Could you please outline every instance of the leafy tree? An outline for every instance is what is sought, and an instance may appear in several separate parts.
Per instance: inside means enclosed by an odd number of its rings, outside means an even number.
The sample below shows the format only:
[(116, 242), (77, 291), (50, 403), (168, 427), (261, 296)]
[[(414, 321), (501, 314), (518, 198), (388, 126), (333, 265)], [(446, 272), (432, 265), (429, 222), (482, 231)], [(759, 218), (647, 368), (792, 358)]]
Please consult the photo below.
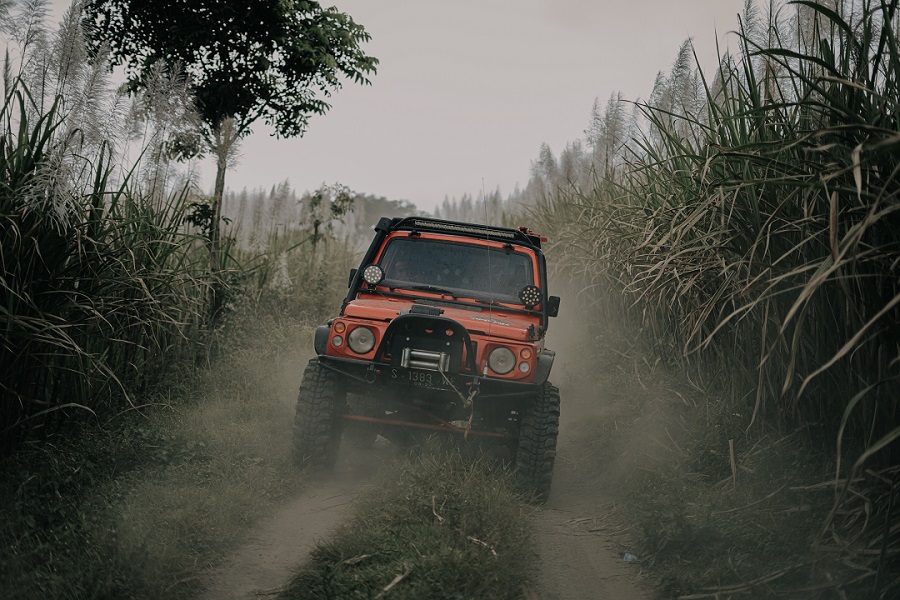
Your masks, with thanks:
[[(226, 170), (237, 143), (260, 117), (275, 129), (277, 136), (293, 137), (303, 135), (313, 114), (324, 114), (330, 107), (325, 98), (341, 87), (342, 77), (359, 84), (369, 84), (368, 75), (375, 73), (378, 60), (364, 53), (360, 46), (371, 38), (361, 25), (334, 7), (324, 8), (315, 0), (190, 0), (86, 0), (84, 17), (93, 53), (107, 46), (114, 66), (124, 65), (129, 90), (135, 92), (145, 88), (155, 65), (162, 62), (167, 69), (182, 69), (190, 78), (200, 119), (200, 139), (175, 145), (172, 150), (185, 158), (209, 150), (217, 159), (217, 173), (212, 204), (213, 223), (209, 230), (211, 268), (215, 276), (221, 269), (219, 225)], [(218, 311), (222, 298), (216, 281), (210, 310)]]

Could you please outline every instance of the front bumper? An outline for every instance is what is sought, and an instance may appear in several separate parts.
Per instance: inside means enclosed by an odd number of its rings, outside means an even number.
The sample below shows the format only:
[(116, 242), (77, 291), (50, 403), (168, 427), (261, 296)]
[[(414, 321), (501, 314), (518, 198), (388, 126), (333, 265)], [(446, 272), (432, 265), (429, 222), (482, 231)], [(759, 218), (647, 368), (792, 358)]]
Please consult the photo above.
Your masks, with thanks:
[(467, 396), (477, 380), (479, 398), (510, 398), (536, 391), (541, 385), (533, 382), (525, 383), (459, 373), (443, 373), (436, 371), (410, 369), (368, 361), (354, 360), (323, 355), (319, 355), (319, 361), (322, 366), (355, 382), (360, 386), (402, 387), (432, 394), (447, 394), (455, 397), (459, 395)]

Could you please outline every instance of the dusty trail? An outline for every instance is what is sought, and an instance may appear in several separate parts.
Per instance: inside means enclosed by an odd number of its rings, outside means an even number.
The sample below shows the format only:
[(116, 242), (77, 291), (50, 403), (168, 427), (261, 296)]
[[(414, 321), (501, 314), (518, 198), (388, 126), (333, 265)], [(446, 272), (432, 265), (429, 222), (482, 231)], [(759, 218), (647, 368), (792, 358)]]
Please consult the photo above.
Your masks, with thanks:
[[(535, 512), (535, 547), (539, 568), (536, 584), (525, 591), (527, 600), (564, 600), (589, 599), (648, 600), (651, 595), (639, 578), (640, 562), (625, 563), (623, 556), (626, 549), (609, 516), (615, 505), (604, 474), (597, 472), (597, 461), (592, 458), (603, 425), (621, 417), (621, 408), (629, 403), (628, 376), (616, 376), (599, 366), (591, 345), (604, 345), (601, 339), (584, 342), (584, 331), (572, 320), (561, 318), (552, 331), (549, 346), (560, 351), (551, 379), (561, 387), (562, 403), (560, 435), (553, 487), (549, 502)], [(384, 464), (389, 463), (397, 450), (380, 437), (373, 450), (353, 450), (343, 445), (334, 474), (311, 481), (305, 491), (262, 520), (228, 562), (210, 576), (205, 600), (245, 600), (276, 596), (317, 543), (348, 517), (350, 504)], [(608, 452), (601, 439), (600, 452)]]
[[(287, 582), (318, 541), (324, 538), (347, 517), (351, 503), (393, 454), (393, 448), (386, 442), (380, 439), (373, 451), (343, 451), (333, 475), (312, 480), (306, 491), (261, 520), (243, 545), (236, 550), (229, 561), (210, 575), (208, 591), (201, 597), (205, 600), (257, 600), (262, 597), (274, 597)], [(536, 547), (540, 568), (540, 578), (535, 587), (526, 591), (528, 600), (566, 600), (606, 598), (620, 600), (643, 600), (650, 597), (639, 586), (633, 565), (626, 564), (621, 557), (621, 549), (609, 534), (604, 517), (613, 505), (586, 481), (575, 462), (569, 459), (570, 451), (576, 449), (578, 443), (567, 439), (565, 433), (567, 419), (563, 418), (560, 452), (551, 499), (536, 515)]]
[[(558, 351), (550, 379), (560, 387), (561, 399), (560, 433), (550, 500), (536, 515), (536, 551), (539, 563), (539, 578), (528, 600), (574, 600), (589, 599), (646, 600), (650, 598), (648, 586), (639, 578), (640, 562), (625, 562), (624, 555), (629, 549), (610, 516), (615, 509), (614, 490), (610, 489), (612, 470), (629, 468), (622, 464), (623, 448), (612, 448), (603, 433), (613, 423), (625, 423), (630, 406), (635, 402), (633, 377), (620, 371), (614, 359), (610, 365), (609, 355), (614, 355), (618, 337), (586, 325), (578, 318), (587, 311), (570, 294), (564, 302), (570, 302), (551, 325), (548, 335), (548, 346)], [(632, 442), (639, 447), (643, 441), (636, 439)]]
[(551, 496), (547, 504), (541, 508), (535, 520), (537, 530), (535, 535), (540, 575), (534, 589), (529, 591), (528, 600), (577, 600), (586, 599), (644, 600), (650, 598), (648, 591), (640, 583), (637, 563), (626, 563), (623, 558), (626, 548), (622, 546), (614, 525), (608, 518), (615, 505), (602, 486), (602, 480), (593, 473), (583, 473), (575, 456), (581, 454), (579, 441), (570, 434), (576, 419), (585, 417), (581, 411), (567, 417), (565, 411), (566, 405), (577, 404), (577, 398), (572, 397), (579, 392), (564, 385), (560, 388), (564, 399), (558, 453)]
[[(646, 600), (650, 595), (641, 588), (636, 575), (637, 567), (623, 562), (621, 548), (609, 528), (606, 518), (613, 505), (594, 479), (581, 471), (576, 457), (580, 452), (580, 442), (571, 435), (575, 419), (583, 417), (581, 410), (567, 417), (564, 410), (556, 472), (550, 501), (536, 514), (536, 551), (540, 567), (540, 577), (535, 587), (526, 591), (528, 600), (562, 600), (591, 599)], [(348, 517), (351, 503), (394, 454), (393, 446), (380, 439), (372, 451), (342, 450), (334, 474), (311, 481), (306, 491), (260, 521), (243, 545), (236, 550), (229, 561), (210, 575), (208, 589), (203, 600), (249, 600), (276, 596), (316, 544)], [(578, 404), (570, 394), (568, 405)], [(569, 391), (563, 386), (563, 395)]]
[(245, 600), (276, 596), (319, 541), (346, 518), (352, 501), (392, 455), (394, 451), (386, 441), (380, 439), (372, 450), (342, 449), (333, 473), (312, 479), (303, 493), (287, 502), (272, 514), (265, 516), (226, 563), (210, 575), (207, 592), (202, 596), (203, 600)]

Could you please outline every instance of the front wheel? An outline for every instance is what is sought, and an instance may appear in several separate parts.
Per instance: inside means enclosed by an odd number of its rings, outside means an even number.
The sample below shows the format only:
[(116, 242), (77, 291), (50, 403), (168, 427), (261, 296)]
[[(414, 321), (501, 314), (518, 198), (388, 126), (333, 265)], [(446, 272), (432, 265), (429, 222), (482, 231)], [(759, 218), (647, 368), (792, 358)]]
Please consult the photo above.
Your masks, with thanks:
[(311, 359), (305, 370), (300, 388), (293, 427), (293, 452), (295, 461), (298, 465), (316, 467), (330, 467), (334, 465), (340, 445), (342, 429), (342, 415), (346, 402), (346, 393), (339, 384), (336, 374), (321, 365), (317, 359)]
[(530, 495), (538, 502), (545, 503), (549, 496), (556, 453), (560, 410), (560, 396), (558, 388), (546, 382), (536, 391), (528, 396), (520, 422), (515, 461), (516, 480), (521, 490)]

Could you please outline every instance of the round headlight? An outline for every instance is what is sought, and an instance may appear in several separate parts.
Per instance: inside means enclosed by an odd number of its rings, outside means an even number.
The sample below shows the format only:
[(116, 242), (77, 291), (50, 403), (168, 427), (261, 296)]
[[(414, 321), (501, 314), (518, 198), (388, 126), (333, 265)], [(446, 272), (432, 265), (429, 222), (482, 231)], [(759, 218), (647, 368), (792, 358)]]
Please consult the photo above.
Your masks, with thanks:
[(360, 326), (351, 331), (347, 339), (349, 347), (355, 352), (359, 354), (366, 354), (374, 348), (375, 344), (375, 336), (373, 331), (369, 328)]
[(500, 375), (509, 373), (516, 365), (516, 358), (512, 351), (504, 347), (496, 347), (490, 354), (488, 358), (488, 364), (491, 370)]
[(519, 292), (519, 299), (527, 308), (532, 308), (540, 304), (542, 297), (541, 291), (536, 285), (528, 285)]
[(363, 271), (363, 278), (365, 282), (371, 285), (375, 285), (382, 281), (384, 277), (384, 272), (378, 265), (370, 264)]

